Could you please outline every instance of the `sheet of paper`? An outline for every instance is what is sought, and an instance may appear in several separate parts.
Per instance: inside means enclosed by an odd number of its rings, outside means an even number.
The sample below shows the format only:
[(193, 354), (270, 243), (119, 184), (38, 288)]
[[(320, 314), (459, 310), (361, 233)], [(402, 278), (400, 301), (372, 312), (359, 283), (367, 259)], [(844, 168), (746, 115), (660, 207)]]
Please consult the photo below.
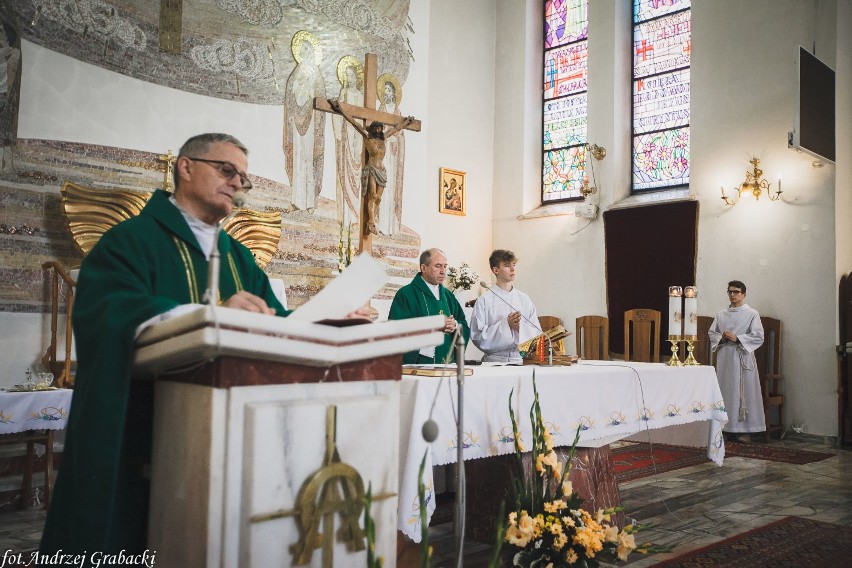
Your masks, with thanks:
[(361, 254), (338, 276), (307, 302), (295, 310), (287, 319), (314, 322), (321, 320), (342, 318), (367, 303), (378, 290), (387, 282), (388, 278), (381, 264), (368, 254)]

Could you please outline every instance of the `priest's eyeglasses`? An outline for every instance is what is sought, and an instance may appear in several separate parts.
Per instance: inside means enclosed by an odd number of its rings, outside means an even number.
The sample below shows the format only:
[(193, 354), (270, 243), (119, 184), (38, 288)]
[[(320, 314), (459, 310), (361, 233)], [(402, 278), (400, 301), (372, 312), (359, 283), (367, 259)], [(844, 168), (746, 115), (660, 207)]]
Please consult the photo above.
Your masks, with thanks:
[(735, 295), (742, 294), (742, 291), (740, 290), (730, 290), (730, 289), (726, 291), (728, 295)]
[(251, 181), (248, 179), (247, 175), (239, 171), (235, 165), (226, 161), (198, 158), (186, 156), (188, 160), (206, 163), (214, 166), (225, 179), (230, 180), (236, 175), (238, 175), (241, 181), (243, 190), (248, 191), (253, 187)]

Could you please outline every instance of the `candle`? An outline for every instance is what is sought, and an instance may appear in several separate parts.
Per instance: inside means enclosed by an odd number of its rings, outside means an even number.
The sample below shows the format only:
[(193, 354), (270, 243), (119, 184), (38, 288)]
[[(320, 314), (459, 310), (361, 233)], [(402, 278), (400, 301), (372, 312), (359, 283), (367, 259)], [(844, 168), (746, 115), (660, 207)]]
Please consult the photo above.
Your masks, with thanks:
[(669, 287), (669, 321), (668, 326), (669, 332), (669, 336), (680, 336), (681, 332), (682, 310), (681, 311), (682, 293), (682, 289), (678, 286)]
[(684, 290), (684, 336), (697, 336), (697, 288), (693, 286), (686, 286)]

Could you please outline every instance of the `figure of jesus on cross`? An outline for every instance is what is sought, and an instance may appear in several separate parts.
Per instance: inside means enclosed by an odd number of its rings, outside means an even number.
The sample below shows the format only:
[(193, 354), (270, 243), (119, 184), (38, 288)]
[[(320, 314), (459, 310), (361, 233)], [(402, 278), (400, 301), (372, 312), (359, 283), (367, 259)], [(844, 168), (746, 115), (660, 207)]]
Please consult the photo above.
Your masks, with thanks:
[[(355, 106), (337, 100), (318, 97), (314, 99), (314, 109), (339, 114), (355, 128), (364, 139), (364, 148), (361, 195), (360, 230), (358, 252), (372, 252), (372, 235), (378, 233), (376, 226), (378, 221), (379, 207), (386, 182), (384, 160), (386, 149), (386, 139), (402, 130), (421, 131), (421, 122), (409, 116), (399, 121), (399, 115), (375, 110), (377, 85), (377, 55), (368, 53), (365, 57), (364, 74), (364, 107)], [(370, 122), (369, 127), (359, 121)], [(385, 130), (386, 125), (391, 128)]]
[(333, 99), (328, 101), (332, 109), (343, 116), (363, 137), (366, 154), (366, 159), (362, 169), (362, 199), (364, 203), (362, 210), (362, 233), (378, 234), (376, 227), (378, 223), (379, 206), (387, 180), (386, 170), (383, 163), (386, 151), (386, 139), (410, 125), (415, 119), (409, 115), (386, 131), (383, 122), (373, 121), (367, 130), (342, 109), (338, 100)]

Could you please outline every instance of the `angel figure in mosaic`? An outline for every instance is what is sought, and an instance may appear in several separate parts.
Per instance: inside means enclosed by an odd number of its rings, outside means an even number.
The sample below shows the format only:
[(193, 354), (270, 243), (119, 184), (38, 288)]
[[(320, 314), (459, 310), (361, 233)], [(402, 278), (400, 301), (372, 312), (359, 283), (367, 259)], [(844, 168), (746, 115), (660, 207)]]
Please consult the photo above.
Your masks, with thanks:
[[(363, 139), (359, 132), (340, 115), (332, 115), (332, 123), (335, 137), (336, 159), (336, 192), (338, 215), (338, 221), (347, 227), (352, 223), (358, 224), (360, 208)], [(364, 103), (363, 82), (363, 66), (355, 57), (346, 55), (339, 60), (337, 68), (337, 75), (341, 85), (338, 101), (361, 107)]]
[(13, 31), (0, 23), (0, 171), (5, 171), (11, 167), (12, 159), (12, 146), (15, 142), (17, 135), (17, 122), (21, 59), (21, 53)]
[(324, 132), (325, 124), (325, 114), (314, 112), (313, 105), (313, 97), (325, 97), (324, 81), (320, 69), (323, 54), (319, 39), (308, 31), (302, 30), (293, 35), (291, 42), (291, 51), (297, 64), (287, 80), (285, 92), (284, 148), (286, 172), (292, 189), (292, 208), (310, 211), (314, 209), (322, 187)]
[[(389, 236), (400, 232), (401, 224), (405, 150), (404, 132), (400, 131), (395, 135), (387, 139), (387, 157), (385, 161), (385, 166), (387, 174), (387, 181), (379, 210), (378, 231)], [(402, 91), (398, 78), (391, 74), (386, 73), (380, 76), (377, 81), (377, 96), (380, 102), (378, 110), (402, 117), (399, 105), (402, 99)]]

